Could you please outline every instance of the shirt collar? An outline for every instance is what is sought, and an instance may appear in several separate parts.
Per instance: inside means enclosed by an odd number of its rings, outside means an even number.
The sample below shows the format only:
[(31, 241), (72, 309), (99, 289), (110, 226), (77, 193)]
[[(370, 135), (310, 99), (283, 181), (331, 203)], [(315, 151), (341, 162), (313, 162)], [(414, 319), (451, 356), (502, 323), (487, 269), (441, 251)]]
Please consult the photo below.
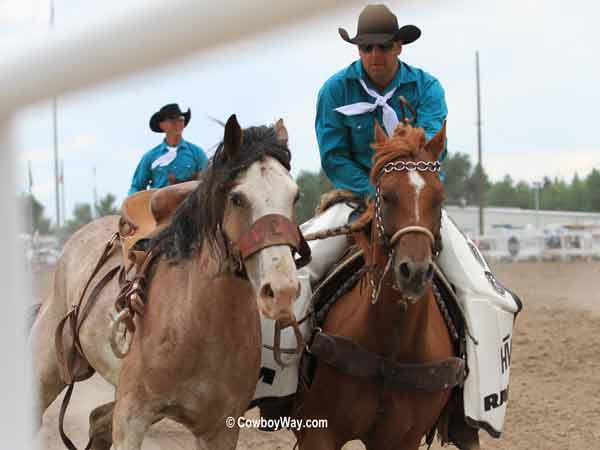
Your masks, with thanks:
[[(168, 146), (169, 146), (165, 138), (165, 140), (164, 138), (161, 145), (162, 147), (160, 148), (164, 151), (167, 151)], [(177, 147), (179, 150), (179, 148), (183, 148), (187, 146), (187, 143), (183, 138), (180, 143)]]
[[(407, 64), (399, 60), (399, 67), (395, 76), (385, 89), (384, 94), (395, 87), (396, 87), (416, 81), (417, 79), (411, 67)], [(371, 85), (365, 72), (360, 59), (350, 65), (345, 76), (350, 79), (362, 79), (369, 85)]]

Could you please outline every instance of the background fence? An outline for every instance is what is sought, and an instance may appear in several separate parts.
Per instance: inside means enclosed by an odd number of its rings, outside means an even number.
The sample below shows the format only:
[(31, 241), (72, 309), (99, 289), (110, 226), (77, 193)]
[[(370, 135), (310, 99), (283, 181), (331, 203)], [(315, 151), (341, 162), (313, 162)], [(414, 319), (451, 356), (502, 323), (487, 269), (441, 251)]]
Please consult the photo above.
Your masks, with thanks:
[(600, 230), (586, 231), (569, 231), (558, 233), (548, 233), (519, 230), (513, 230), (501, 234), (478, 236), (472, 236), (473, 240), (483, 254), (488, 260), (505, 262), (533, 260), (538, 261), (547, 260), (600, 259)]

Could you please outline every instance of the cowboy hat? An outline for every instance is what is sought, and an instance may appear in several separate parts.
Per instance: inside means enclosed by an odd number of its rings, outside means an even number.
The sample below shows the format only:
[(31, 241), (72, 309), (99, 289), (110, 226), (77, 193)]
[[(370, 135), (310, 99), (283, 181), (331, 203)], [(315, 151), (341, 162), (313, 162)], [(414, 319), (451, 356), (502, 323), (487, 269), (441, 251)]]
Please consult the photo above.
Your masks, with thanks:
[(383, 44), (390, 41), (400, 41), (404, 44), (408, 44), (413, 42), (419, 38), (421, 34), (421, 30), (417, 27), (413, 25), (408, 25), (398, 28), (398, 24), (397, 17), (384, 5), (368, 5), (363, 10), (360, 15), (358, 20), (357, 33), (354, 38), (350, 38), (348, 32), (342, 28), (337, 29), (340, 35), (347, 42), (357, 45), (364, 45)]
[(187, 112), (183, 113), (180, 109), (178, 104), (169, 104), (164, 106), (158, 111), (153, 114), (150, 120), (149, 125), (151, 130), (158, 133), (162, 133), (163, 131), (160, 127), (160, 122), (166, 119), (170, 118), (183, 116), (185, 121), (185, 125), (186, 127), (191, 118), (191, 110), (188, 108)]

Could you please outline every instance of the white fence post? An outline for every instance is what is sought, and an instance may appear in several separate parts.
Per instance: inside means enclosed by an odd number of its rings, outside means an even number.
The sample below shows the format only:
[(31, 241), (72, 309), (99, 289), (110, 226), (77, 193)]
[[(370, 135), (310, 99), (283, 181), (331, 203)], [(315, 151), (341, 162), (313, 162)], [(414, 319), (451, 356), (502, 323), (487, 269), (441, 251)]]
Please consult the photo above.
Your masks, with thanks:
[(0, 194), (2, 198), (1, 204), (3, 211), (0, 231), (0, 287), (3, 319), (0, 325), (0, 353), (4, 362), (0, 371), (1, 400), (3, 405), (0, 409), (0, 449), (25, 449), (29, 428), (32, 399), (26, 397), (31, 394), (26, 380), (29, 379), (28, 360), (29, 353), (26, 348), (26, 331), (25, 313), (30, 301), (28, 288), (31, 284), (25, 272), (25, 256), (18, 251), (17, 232), (21, 218), (16, 206), (15, 177), (15, 157), (12, 138), (12, 117), (8, 114), (0, 115), (0, 140), (4, 148), (0, 152)]

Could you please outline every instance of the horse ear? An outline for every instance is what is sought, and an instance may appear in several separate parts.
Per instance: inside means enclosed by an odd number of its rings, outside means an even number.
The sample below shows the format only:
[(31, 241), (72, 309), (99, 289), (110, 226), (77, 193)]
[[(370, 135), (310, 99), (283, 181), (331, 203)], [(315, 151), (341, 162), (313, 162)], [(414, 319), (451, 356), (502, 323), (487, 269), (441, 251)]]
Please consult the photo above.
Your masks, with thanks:
[(275, 124), (275, 131), (279, 142), (287, 146), (288, 142), (288, 133), (282, 118), (279, 118)]
[(243, 140), (243, 132), (238, 122), (235, 114), (232, 114), (227, 121), (225, 125), (224, 138), (224, 152), (228, 159), (237, 153), (242, 144)]
[(387, 134), (386, 133), (380, 125), (378, 121), (376, 119), (375, 122), (374, 126), (375, 136), (375, 143), (379, 144), (383, 144), (387, 142), (388, 138)]
[(438, 160), (445, 147), (446, 143), (446, 121), (444, 121), (442, 128), (436, 134), (433, 138), (426, 143), (425, 148), (433, 157), (434, 160)]

